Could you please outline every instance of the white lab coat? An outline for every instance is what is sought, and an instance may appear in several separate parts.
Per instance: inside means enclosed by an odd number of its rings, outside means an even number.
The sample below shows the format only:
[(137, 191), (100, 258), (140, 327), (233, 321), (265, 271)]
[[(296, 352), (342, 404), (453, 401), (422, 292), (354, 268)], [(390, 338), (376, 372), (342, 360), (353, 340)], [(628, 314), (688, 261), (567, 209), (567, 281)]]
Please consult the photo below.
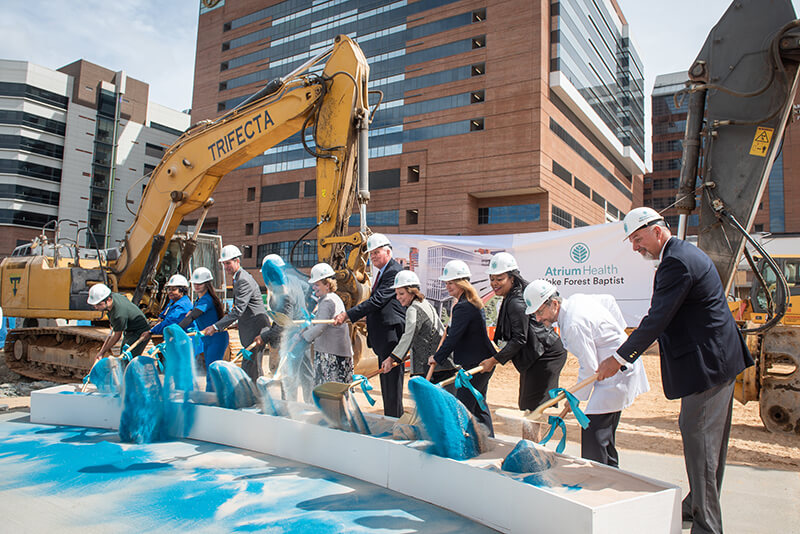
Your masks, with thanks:
[[(617, 349), (627, 338), (621, 313), (613, 297), (609, 295), (596, 295), (576, 294), (563, 299), (557, 320), (564, 347), (577, 358), (580, 366), (577, 380), (582, 381), (596, 372), (600, 362), (614, 354)], [(641, 358), (633, 364), (627, 364), (628, 369), (606, 380), (595, 382), (593, 387), (587, 387), (575, 392), (575, 396), (582, 401), (589, 400), (584, 409), (585, 414), (602, 414), (620, 411), (632, 404), (637, 396), (650, 390)]]

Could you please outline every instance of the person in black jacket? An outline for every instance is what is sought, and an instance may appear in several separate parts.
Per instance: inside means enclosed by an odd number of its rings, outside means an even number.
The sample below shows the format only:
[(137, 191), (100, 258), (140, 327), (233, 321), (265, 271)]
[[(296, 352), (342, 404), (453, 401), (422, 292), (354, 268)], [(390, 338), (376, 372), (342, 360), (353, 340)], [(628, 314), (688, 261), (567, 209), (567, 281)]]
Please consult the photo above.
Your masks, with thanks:
[(692, 534), (722, 532), (720, 495), (732, 417), (732, 403), (736, 376), (754, 363), (728, 307), (723, 284), (711, 259), (697, 247), (672, 236), (663, 218), (651, 208), (641, 207), (628, 212), (624, 220), (626, 239), (630, 240), (633, 250), (649, 260), (660, 259), (655, 275), (650, 308), (638, 327), (612, 356), (603, 361), (598, 368), (600, 381), (614, 376), (623, 365), (635, 362), (644, 350), (657, 338), (659, 342), (662, 380), (665, 396), (669, 399), (681, 398), (679, 421), (690, 491), (683, 501), (682, 514), (684, 521), (692, 521)]
[(380, 381), (385, 415), (399, 418), (403, 413), (402, 399), (404, 376), (404, 370), (402, 365), (391, 366), (402, 361), (391, 354), (405, 330), (405, 309), (395, 297), (395, 291), (392, 287), (396, 274), (402, 269), (399, 263), (392, 258), (391, 244), (385, 235), (376, 233), (367, 238), (367, 247), (372, 265), (379, 270), (374, 281), (370, 297), (363, 302), (335, 316), (333, 324), (338, 325), (349, 319), (352, 323), (366, 316), (368, 345), (376, 353), (381, 370)]
[(515, 259), (510, 253), (500, 252), (492, 257), (488, 271), (490, 282), (495, 294), (504, 298), (498, 314), (494, 342), (506, 341), (505, 346), (496, 354), (480, 362), (485, 372), (491, 371), (497, 363), (506, 364), (510, 359), (520, 374), (520, 381), (518, 403), (520, 410), (534, 410), (541, 404), (549, 399), (548, 390), (558, 387), (560, 373), (566, 361), (567, 353), (559, 337), (552, 328), (537, 322), (533, 316), (525, 313), (526, 305), (522, 294), (527, 283), (522, 277)]
[[(488, 356), (495, 353), (487, 332), (483, 309), (483, 303), (474, 287), (468, 282), (471, 274), (467, 264), (460, 260), (452, 260), (446, 264), (442, 275), (439, 279), (445, 281), (448, 294), (457, 300), (452, 312), (451, 320), (445, 339), (437, 351), (429, 360), (430, 364), (442, 364), (452, 352), (454, 362), (466, 369), (471, 369), (479, 365)], [(456, 396), (475, 417), (477, 421), (483, 424), (488, 428), (490, 435), (494, 435), (490, 411), (482, 409), (470, 391), (465, 388), (458, 388)], [(488, 385), (493, 371), (476, 373), (472, 376), (471, 385), (486, 398)]]

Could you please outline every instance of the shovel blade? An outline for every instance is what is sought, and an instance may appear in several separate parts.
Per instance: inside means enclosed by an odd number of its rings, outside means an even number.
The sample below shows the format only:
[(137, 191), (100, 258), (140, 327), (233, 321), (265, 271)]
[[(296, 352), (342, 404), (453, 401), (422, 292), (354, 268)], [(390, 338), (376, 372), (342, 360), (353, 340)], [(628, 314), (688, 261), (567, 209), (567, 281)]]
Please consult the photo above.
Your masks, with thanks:
[(347, 430), (351, 427), (348, 415), (345, 397), (350, 389), (351, 384), (340, 383), (336, 382), (328, 382), (315, 387), (312, 393), (312, 397), (315, 404), (322, 413), (325, 418), (333, 427)]

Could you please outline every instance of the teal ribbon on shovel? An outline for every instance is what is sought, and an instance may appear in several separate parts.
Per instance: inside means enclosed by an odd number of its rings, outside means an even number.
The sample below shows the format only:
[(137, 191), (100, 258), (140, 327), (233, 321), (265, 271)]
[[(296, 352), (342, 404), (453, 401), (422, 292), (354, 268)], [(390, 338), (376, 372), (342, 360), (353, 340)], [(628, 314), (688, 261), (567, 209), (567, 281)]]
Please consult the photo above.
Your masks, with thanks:
[(556, 452), (560, 454), (564, 451), (566, 442), (566, 426), (564, 421), (561, 417), (549, 415), (548, 418), (548, 423), (551, 425), (548, 434), (538, 443), (541, 445), (545, 445), (552, 437), (557, 427), (561, 429), (561, 438), (556, 448)]
[[(563, 393), (579, 425), (584, 429), (588, 427), (589, 423), (589, 419), (580, 408), (580, 401), (569, 391), (563, 388), (552, 388), (548, 393), (552, 400), (562, 393)], [(566, 439), (566, 425), (561, 417), (560, 416), (548, 416), (548, 422), (551, 426), (549, 432), (539, 444), (544, 445), (551, 439), (557, 427), (561, 429), (561, 438), (556, 448), (556, 453), (562, 453), (565, 447)]]
[(456, 388), (466, 388), (475, 398), (482, 410), (489, 411), (485, 403), (483, 395), (471, 384), (471, 380), (472, 376), (462, 369), (459, 369), (455, 378), (454, 384)]
[(357, 374), (353, 376), (353, 381), (358, 381), (363, 393), (364, 393), (366, 399), (371, 405), (375, 405), (375, 400), (369, 395), (368, 391), (373, 389), (367, 377), (362, 375)]

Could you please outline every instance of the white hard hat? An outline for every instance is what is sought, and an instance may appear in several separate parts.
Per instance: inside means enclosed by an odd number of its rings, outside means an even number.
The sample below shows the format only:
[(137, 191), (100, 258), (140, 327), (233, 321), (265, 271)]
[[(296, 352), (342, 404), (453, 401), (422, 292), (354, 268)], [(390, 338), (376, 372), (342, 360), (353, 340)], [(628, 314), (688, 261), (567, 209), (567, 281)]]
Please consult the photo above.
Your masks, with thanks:
[(314, 265), (311, 270), (310, 275), (309, 283), (314, 283), (321, 280), (335, 276), (335, 272), (331, 266), (327, 263), (322, 262)]
[(625, 233), (625, 239), (627, 239), (636, 231), (650, 224), (655, 221), (664, 220), (664, 218), (657, 212), (653, 209), (648, 207), (640, 207), (631, 210), (624, 218), (623, 224)]
[(184, 276), (180, 274), (174, 274), (169, 280), (164, 287), (183, 287), (188, 288), (189, 286), (188, 280)]
[(444, 266), (443, 273), (439, 278), (440, 281), (450, 281), (458, 279), (469, 278), (471, 277), (471, 273), (466, 263), (461, 260), (451, 260)]
[(389, 240), (384, 234), (378, 233), (372, 233), (367, 240), (367, 252), (370, 252), (381, 247), (388, 246), (392, 246)]
[(219, 261), (220, 263), (234, 259), (242, 256), (240, 249), (234, 245), (227, 245), (222, 248), (220, 260)]
[(271, 260), (275, 266), (280, 267), (285, 267), (285, 262), (279, 255), (275, 254), (267, 254), (262, 261), (262, 267), (266, 262), (267, 260)]
[(88, 304), (93, 306), (105, 300), (111, 295), (111, 291), (109, 287), (104, 284), (97, 284), (90, 287), (87, 300)]
[(395, 275), (394, 284), (390, 287), (394, 289), (411, 286), (421, 286), (420, 281), (416, 273), (412, 271), (408, 270), (402, 270)]
[(490, 275), (496, 275), (519, 269), (518, 265), (514, 257), (510, 253), (504, 252), (500, 252), (492, 256), (489, 267), (486, 272)]
[(211, 272), (208, 268), (204, 267), (197, 267), (192, 274), (192, 283), (197, 284), (201, 284), (213, 280), (213, 276)]
[(523, 293), (524, 299), (527, 307), (525, 312), (529, 315), (533, 314), (552, 296), (557, 292), (556, 286), (547, 281), (542, 279), (538, 279), (531, 282), (525, 289)]

